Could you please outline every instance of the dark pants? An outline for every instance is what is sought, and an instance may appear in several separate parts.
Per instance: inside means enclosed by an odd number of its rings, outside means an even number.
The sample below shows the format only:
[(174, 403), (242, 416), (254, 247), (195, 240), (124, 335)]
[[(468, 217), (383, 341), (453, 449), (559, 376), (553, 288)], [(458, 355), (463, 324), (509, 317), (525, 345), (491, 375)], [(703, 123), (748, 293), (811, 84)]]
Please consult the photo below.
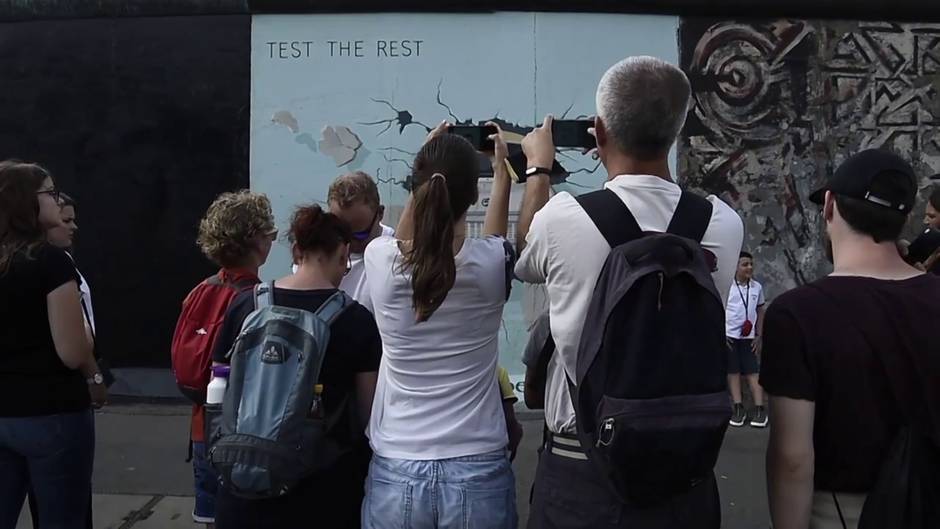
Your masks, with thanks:
[[(32, 523), (34, 529), (42, 529), (39, 520), (39, 516), (38, 503), (36, 499), (35, 493), (30, 485), (28, 495), (28, 502)], [(86, 515), (85, 529), (93, 529), (92, 497), (90, 492), (88, 500), (88, 509)]]
[(35, 492), (41, 529), (85, 529), (88, 510), (94, 454), (94, 426), (92, 410), (82, 412), (47, 416), (12, 418), (0, 418), (0, 528), (5, 529), (15, 527), (29, 487)]
[(541, 452), (534, 485), (528, 529), (720, 529), (721, 515), (717, 484), (713, 476), (690, 491), (651, 508), (639, 509), (624, 504), (615, 497), (590, 461), (574, 459), (553, 453), (553, 447), (567, 453), (583, 453), (580, 449), (569, 445), (554, 444), (550, 439)]

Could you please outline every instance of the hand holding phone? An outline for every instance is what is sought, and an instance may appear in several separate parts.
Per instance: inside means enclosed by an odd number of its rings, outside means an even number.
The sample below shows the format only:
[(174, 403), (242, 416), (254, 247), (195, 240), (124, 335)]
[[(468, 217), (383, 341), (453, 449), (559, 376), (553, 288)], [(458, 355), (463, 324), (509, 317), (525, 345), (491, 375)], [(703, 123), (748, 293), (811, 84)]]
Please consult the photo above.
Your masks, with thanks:
[(474, 147), (477, 151), (489, 153), (495, 151), (495, 144), (494, 140), (488, 137), (499, 133), (498, 127), (491, 125), (485, 125), (481, 126), (475, 125), (452, 125), (448, 127), (447, 132), (461, 136), (468, 140)]
[(597, 147), (595, 138), (588, 130), (594, 127), (594, 119), (586, 119), (584, 120), (555, 120), (552, 124), (552, 134), (554, 141), (555, 147), (569, 147), (587, 149), (592, 149)]

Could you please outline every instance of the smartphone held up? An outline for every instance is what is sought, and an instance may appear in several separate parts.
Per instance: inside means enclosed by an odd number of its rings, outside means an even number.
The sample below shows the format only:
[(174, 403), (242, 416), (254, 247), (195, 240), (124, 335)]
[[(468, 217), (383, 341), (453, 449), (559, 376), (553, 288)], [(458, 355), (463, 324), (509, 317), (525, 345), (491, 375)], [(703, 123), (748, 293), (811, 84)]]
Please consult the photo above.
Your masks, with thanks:
[(493, 152), (495, 149), (495, 141), (488, 138), (498, 133), (497, 127), (490, 125), (452, 125), (448, 127), (447, 132), (458, 135), (466, 139), (480, 152)]
[(584, 119), (582, 120), (554, 120), (552, 123), (552, 134), (553, 142), (556, 147), (591, 149), (596, 148), (596, 139), (588, 130), (594, 127), (594, 119)]

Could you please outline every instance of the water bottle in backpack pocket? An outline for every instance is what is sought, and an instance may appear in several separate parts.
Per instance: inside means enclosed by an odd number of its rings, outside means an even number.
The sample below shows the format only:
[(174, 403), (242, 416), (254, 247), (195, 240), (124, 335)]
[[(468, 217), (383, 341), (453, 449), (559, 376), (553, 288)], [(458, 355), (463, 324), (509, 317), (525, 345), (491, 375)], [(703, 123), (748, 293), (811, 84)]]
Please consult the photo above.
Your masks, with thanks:
[(231, 370), (218, 430), (208, 437), (210, 460), (225, 487), (236, 496), (252, 499), (277, 497), (288, 493), (299, 481), (333, 464), (346, 450), (327, 438), (328, 422), (323, 415), (312, 415), (310, 411), (317, 397), (316, 389), (330, 338), (330, 326), (353, 302), (340, 290), (322, 304), (316, 313), (275, 305), (273, 301), (273, 284), (261, 284), (255, 289), (255, 309), (245, 320), (240, 333), (230, 353)]
[(204, 438), (207, 446), (211, 448), (212, 444), (220, 436), (222, 410), (222, 406), (230, 372), (230, 366), (217, 365), (212, 367), (212, 377), (208, 385), (207, 390), (206, 402), (204, 406)]

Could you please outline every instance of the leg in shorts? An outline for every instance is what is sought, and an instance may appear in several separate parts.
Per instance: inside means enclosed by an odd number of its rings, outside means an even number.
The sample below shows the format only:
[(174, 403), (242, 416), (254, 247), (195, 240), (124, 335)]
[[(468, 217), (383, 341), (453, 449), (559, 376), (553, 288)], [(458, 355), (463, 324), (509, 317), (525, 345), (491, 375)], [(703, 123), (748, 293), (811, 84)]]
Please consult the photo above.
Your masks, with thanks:
[(752, 349), (753, 340), (749, 339), (741, 339), (729, 338), (728, 374), (753, 375), (759, 373), (759, 364), (756, 355)]

